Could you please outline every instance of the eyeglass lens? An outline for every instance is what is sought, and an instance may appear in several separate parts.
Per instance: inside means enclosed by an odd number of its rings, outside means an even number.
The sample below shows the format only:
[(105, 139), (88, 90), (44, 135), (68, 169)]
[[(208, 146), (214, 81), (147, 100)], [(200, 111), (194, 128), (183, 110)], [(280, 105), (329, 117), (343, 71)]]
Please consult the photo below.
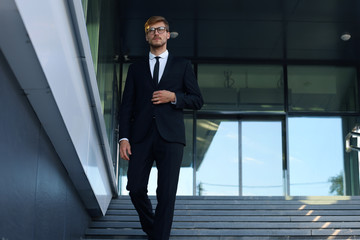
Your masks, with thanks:
[(166, 29), (165, 27), (161, 27), (155, 28), (152, 27), (148, 29), (148, 32), (152, 34), (156, 33), (154, 32), (156, 31), (160, 34), (164, 33)]

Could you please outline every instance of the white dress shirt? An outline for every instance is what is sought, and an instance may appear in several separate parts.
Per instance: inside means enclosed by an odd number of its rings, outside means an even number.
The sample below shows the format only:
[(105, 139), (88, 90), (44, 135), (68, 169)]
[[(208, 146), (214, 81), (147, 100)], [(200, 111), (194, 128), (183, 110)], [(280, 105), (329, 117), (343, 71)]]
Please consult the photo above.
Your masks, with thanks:
[[(159, 55), (159, 77), (158, 82), (160, 82), (162, 76), (168, 59), (169, 53), (167, 49), (166, 51)], [(152, 78), (153, 77), (154, 67), (156, 62), (155, 55), (150, 52), (149, 53), (149, 62), (151, 74)]]

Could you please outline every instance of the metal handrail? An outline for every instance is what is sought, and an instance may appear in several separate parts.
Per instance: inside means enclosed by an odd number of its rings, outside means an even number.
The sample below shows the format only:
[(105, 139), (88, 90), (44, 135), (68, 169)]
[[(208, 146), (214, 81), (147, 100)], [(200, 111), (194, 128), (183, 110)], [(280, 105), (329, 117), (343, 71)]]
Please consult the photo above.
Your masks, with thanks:
[(360, 152), (360, 147), (354, 146), (350, 144), (350, 139), (355, 136), (356, 137), (360, 137), (360, 133), (356, 132), (351, 132), (347, 134), (345, 138), (346, 148), (346, 152), (356, 151)]

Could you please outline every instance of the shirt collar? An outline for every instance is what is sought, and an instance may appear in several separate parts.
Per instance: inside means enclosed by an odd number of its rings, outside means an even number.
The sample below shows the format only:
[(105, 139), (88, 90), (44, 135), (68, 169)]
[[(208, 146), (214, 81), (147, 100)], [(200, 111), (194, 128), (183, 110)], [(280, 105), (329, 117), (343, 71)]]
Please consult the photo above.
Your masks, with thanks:
[[(164, 59), (168, 58), (169, 53), (167, 49), (166, 51), (159, 55), (160, 58), (166, 58)], [(150, 52), (149, 53), (149, 59), (152, 60), (156, 57), (155, 55)]]

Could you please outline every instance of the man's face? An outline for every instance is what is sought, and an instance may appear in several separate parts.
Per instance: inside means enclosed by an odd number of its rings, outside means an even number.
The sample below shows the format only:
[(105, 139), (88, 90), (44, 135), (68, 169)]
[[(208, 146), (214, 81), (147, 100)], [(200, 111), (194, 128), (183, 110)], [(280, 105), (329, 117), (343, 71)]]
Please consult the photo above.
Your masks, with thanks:
[[(151, 47), (158, 48), (164, 46), (167, 42), (167, 41), (170, 37), (170, 33), (167, 31), (162, 32), (164, 33), (159, 33), (156, 29), (155, 31), (146, 33), (146, 41), (148, 41)], [(151, 28), (165, 27), (165, 24), (162, 22), (158, 22), (154, 24), (149, 27)]]

